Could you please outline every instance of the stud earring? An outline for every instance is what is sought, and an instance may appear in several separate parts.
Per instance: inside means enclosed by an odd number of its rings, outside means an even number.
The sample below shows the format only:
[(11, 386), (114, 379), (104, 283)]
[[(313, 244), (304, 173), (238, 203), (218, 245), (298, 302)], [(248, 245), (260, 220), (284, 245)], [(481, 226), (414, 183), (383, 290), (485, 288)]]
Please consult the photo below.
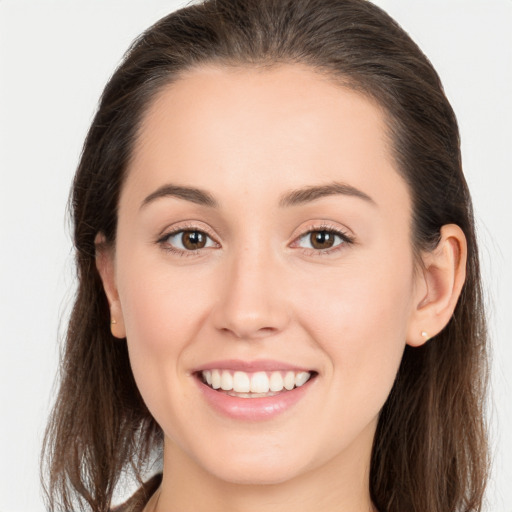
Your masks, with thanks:
[(112, 319), (110, 323), (111, 323), (111, 325), (117, 324), (117, 321), (114, 319)]
[(425, 341), (428, 341), (430, 338), (427, 332), (426, 331), (422, 331), (421, 334), (422, 337), (425, 338)]

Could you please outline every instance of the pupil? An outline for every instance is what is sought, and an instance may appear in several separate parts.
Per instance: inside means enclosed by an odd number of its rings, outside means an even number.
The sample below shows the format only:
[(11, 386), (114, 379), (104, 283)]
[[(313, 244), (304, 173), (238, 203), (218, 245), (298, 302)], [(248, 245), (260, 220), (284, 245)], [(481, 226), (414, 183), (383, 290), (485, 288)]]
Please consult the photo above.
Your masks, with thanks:
[(334, 242), (334, 235), (327, 231), (318, 231), (311, 234), (311, 240), (312, 246), (318, 249), (324, 249), (332, 247)]
[(182, 242), (184, 247), (191, 250), (202, 248), (205, 246), (206, 240), (205, 234), (197, 231), (188, 231), (183, 233), (182, 238)]

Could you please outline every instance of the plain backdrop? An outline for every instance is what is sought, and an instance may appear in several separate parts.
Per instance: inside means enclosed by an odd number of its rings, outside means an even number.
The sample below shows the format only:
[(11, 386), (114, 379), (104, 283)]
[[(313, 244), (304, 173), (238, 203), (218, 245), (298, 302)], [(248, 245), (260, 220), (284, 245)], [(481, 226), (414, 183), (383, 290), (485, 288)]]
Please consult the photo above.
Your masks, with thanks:
[[(184, 2), (168, 0), (0, 0), (0, 365), (0, 512), (38, 512), (44, 510), (39, 484), (38, 461), (42, 434), (52, 396), (58, 357), (58, 341), (65, 325), (74, 286), (70, 233), (66, 217), (67, 196), (81, 146), (102, 89), (132, 39), (146, 27)], [(512, 0), (379, 0), (375, 3), (385, 8), (406, 29), (428, 55), (441, 76), (460, 123), (464, 167), (473, 195), (479, 234), (492, 340), (493, 362), (490, 417), (493, 448), (493, 471), (488, 493), (488, 512), (512, 512), (512, 345), (510, 321), (512, 316), (512, 209), (510, 201), (512, 189)]]

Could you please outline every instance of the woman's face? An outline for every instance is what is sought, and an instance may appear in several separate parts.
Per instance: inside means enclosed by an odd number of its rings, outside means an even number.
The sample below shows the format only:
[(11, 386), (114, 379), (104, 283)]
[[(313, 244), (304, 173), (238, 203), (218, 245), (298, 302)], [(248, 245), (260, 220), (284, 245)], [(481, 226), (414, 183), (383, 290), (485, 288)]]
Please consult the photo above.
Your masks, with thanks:
[(201, 68), (190, 72), (161, 92), (145, 116), (120, 199), (116, 246), (111, 255), (110, 297), (119, 336), (126, 335), (133, 371), (144, 400), (165, 434), (165, 451), (211, 475), (230, 482), (276, 483), (325, 467), (367, 470), (378, 415), (392, 387), (419, 300), (411, 241), (411, 204), (407, 186), (396, 170), (387, 141), (383, 113), (375, 104), (351, 90), (335, 85), (305, 67), (281, 66), (264, 70), (249, 68)]

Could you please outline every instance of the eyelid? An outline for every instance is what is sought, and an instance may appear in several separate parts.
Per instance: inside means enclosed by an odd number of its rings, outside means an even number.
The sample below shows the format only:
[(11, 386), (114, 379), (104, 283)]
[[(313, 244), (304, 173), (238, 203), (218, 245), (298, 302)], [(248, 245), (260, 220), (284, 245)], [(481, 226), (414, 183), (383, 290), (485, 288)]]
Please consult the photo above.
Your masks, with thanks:
[(326, 249), (302, 248), (303, 252), (308, 255), (318, 256), (331, 254), (343, 248), (347, 245), (353, 245), (355, 242), (355, 237), (349, 230), (338, 225), (335, 225), (325, 221), (315, 225), (310, 225), (298, 235), (294, 237), (293, 241), (290, 247), (301, 249), (298, 245), (298, 242), (308, 235), (314, 232), (321, 232), (323, 231), (328, 232), (340, 237), (342, 239), (342, 243), (330, 248)]
[(216, 239), (216, 236), (212, 229), (206, 224), (200, 221), (190, 220), (182, 221), (165, 227), (160, 233), (157, 237), (158, 238), (166, 237), (181, 231), (199, 231), (203, 232), (207, 234), (218, 243)]
[[(349, 229), (324, 221), (317, 224), (311, 224), (301, 230), (300, 234), (294, 237), (290, 247), (300, 249), (307, 255), (312, 255), (316, 256), (332, 254), (343, 248), (347, 245), (351, 245), (355, 243), (355, 238)], [(216, 236), (208, 226), (199, 221), (186, 221), (168, 227), (161, 232), (156, 241), (165, 250), (184, 256), (194, 256), (205, 250), (213, 247), (206, 247), (194, 250), (183, 250), (173, 246), (167, 242), (168, 238), (181, 232), (192, 231), (202, 232), (216, 244), (217, 248), (221, 247)], [(342, 242), (335, 246), (327, 249), (302, 248), (297, 244), (305, 237), (314, 232), (321, 232), (323, 231), (331, 233), (341, 238)]]
[(203, 233), (215, 243), (218, 248), (220, 244), (210, 228), (199, 221), (186, 221), (165, 228), (158, 236), (156, 242), (159, 245), (165, 250), (183, 256), (191, 256), (196, 255), (205, 249), (211, 249), (211, 247), (207, 247), (194, 250), (183, 250), (173, 246), (167, 242), (168, 238), (181, 232), (185, 232), (189, 231), (194, 232), (199, 232)]

